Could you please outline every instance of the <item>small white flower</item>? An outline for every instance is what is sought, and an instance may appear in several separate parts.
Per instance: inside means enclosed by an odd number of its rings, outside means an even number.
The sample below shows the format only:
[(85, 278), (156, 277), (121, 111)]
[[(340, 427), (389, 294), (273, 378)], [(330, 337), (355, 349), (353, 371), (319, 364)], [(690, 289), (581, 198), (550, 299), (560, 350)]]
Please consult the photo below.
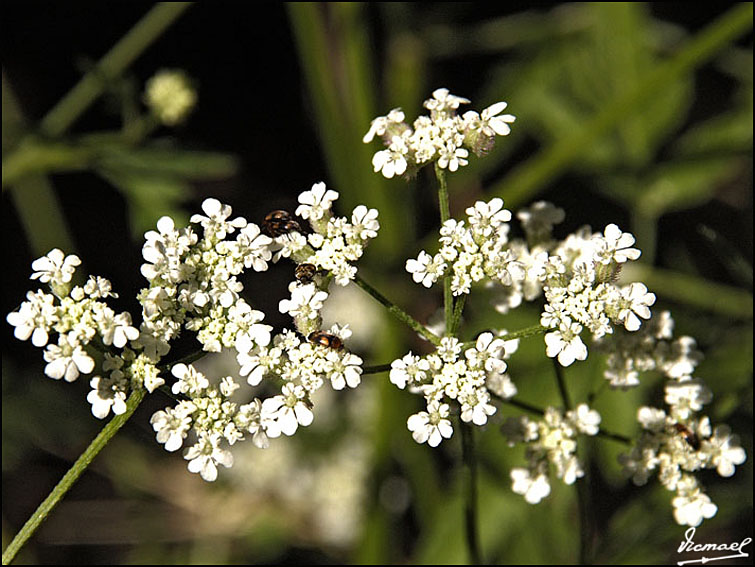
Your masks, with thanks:
[(87, 396), (87, 400), (92, 406), (92, 414), (99, 419), (104, 419), (111, 411), (116, 415), (124, 414), (127, 408), (126, 403), (127, 394), (126, 389), (128, 383), (121, 371), (114, 371), (109, 378), (103, 378), (97, 375), (89, 382), (92, 389)]
[(439, 112), (447, 110), (456, 110), (460, 104), (466, 104), (470, 102), (468, 99), (451, 94), (447, 88), (439, 88), (432, 92), (433, 98), (427, 100), (422, 104), (429, 110)]
[(297, 208), (295, 212), (300, 217), (314, 221), (321, 219), (325, 216), (325, 212), (329, 210), (333, 202), (338, 199), (339, 195), (336, 191), (326, 189), (325, 182), (320, 182), (313, 185), (310, 191), (304, 191), (299, 195), (298, 200), (300, 204)]
[(252, 268), (257, 272), (266, 271), (272, 255), (270, 247), (272, 240), (269, 236), (262, 234), (259, 226), (253, 223), (249, 223), (240, 230), (236, 240), (237, 246), (236, 251), (243, 259), (243, 263), (246, 268)]
[(704, 519), (712, 518), (717, 512), (717, 507), (710, 499), (699, 487), (693, 476), (685, 475), (678, 484), (677, 496), (672, 499), (672, 505), (674, 508), (674, 515), (676, 522), (680, 525), (699, 526)]
[(100, 329), (103, 343), (107, 346), (111, 344), (117, 348), (122, 348), (126, 345), (128, 341), (136, 341), (139, 337), (139, 330), (131, 325), (131, 316), (127, 311), (114, 317), (105, 319), (100, 325)]
[(651, 312), (649, 307), (655, 303), (656, 298), (655, 294), (649, 292), (644, 284), (636, 282), (622, 289), (622, 296), (619, 302), (621, 306), (618, 317), (628, 331), (637, 331), (641, 325), (641, 318), (646, 320), (650, 318)]
[(291, 383), (283, 385), (282, 394), (264, 400), (261, 410), (262, 418), (262, 423), (268, 437), (278, 437), (282, 433), (290, 437), (295, 433), (299, 425), (308, 426), (312, 423), (314, 416), (309, 406), (305, 390), (300, 386), (295, 386)]
[(579, 431), (588, 435), (597, 435), (601, 418), (600, 414), (595, 410), (589, 408), (588, 404), (579, 404), (573, 413), (573, 419)]
[(414, 440), (418, 443), (423, 443), (427, 442), (431, 447), (435, 447), (445, 438), (450, 438), (453, 433), (453, 429), (450, 420), (447, 418), (450, 412), (450, 407), (446, 404), (435, 401), (431, 401), (427, 407), (427, 411), (421, 411), (409, 417), (407, 421), (407, 427), (412, 433)]
[(665, 387), (665, 402), (672, 407), (673, 414), (677, 416), (682, 420), (686, 420), (692, 413), (700, 411), (704, 405), (710, 403), (713, 397), (712, 393), (701, 379), (689, 379), (684, 381), (674, 382), (668, 382)]
[(184, 458), (189, 461), (188, 470), (193, 473), (199, 473), (202, 478), (210, 483), (217, 479), (217, 465), (219, 464), (225, 467), (231, 467), (233, 463), (233, 456), (231, 452), (219, 446), (223, 438), (220, 434), (214, 433), (201, 432), (199, 439), (196, 444), (186, 450)]
[(376, 135), (379, 136), (383, 136), (390, 126), (402, 123), (405, 118), (404, 112), (397, 108), (390, 111), (387, 116), (380, 116), (373, 120), (372, 120), (370, 128), (363, 138), (363, 143), (368, 143), (372, 141)]
[(407, 384), (411, 385), (415, 385), (420, 383), (427, 379), (430, 366), (427, 360), (414, 355), (410, 352), (401, 359), (394, 360), (391, 364), (391, 368), (389, 376), (390, 381), (398, 387), (404, 389)]
[(352, 231), (360, 240), (368, 240), (376, 237), (380, 226), (377, 218), (379, 212), (375, 209), (369, 209), (363, 205), (359, 205), (354, 210), (352, 214)]
[(546, 334), (544, 338), (546, 345), (546, 353), (549, 358), (558, 357), (559, 363), (563, 366), (568, 366), (576, 360), (585, 360), (587, 357), (587, 349), (581, 339), (579, 334), (582, 328), (578, 323), (564, 324), (562, 323), (556, 331)]
[(629, 260), (636, 260), (640, 257), (641, 253), (640, 249), (631, 248), (635, 241), (634, 236), (630, 233), (624, 233), (616, 224), (610, 224), (605, 227), (604, 235), (595, 235), (596, 253), (599, 261), (604, 264), (608, 264), (612, 261), (619, 263), (623, 263)]
[(182, 402), (175, 408), (167, 408), (165, 411), (161, 410), (156, 412), (152, 417), (150, 421), (156, 434), (156, 440), (163, 445), (167, 451), (173, 452), (181, 448), (191, 426), (192, 421), (191, 414), (194, 408), (191, 402)]
[(318, 289), (314, 283), (303, 285), (293, 281), (289, 288), (291, 292), (291, 299), (284, 299), (279, 302), (279, 309), (281, 313), (287, 313), (293, 317), (298, 317), (306, 319), (317, 319), (325, 301), (328, 297), (328, 293)]
[(441, 148), (439, 150), (438, 166), (443, 169), (447, 169), (452, 172), (457, 171), (460, 166), (464, 166), (468, 164), (468, 160), (466, 159), (469, 155), (469, 151), (464, 148), (458, 147), (449, 142)]
[(497, 135), (504, 136), (508, 135), (511, 131), (509, 124), (515, 121), (516, 117), (510, 114), (499, 115), (507, 107), (507, 103), (502, 101), (493, 104), (485, 109), (481, 112), (481, 128), (482, 132), (489, 136)]
[(712, 437), (706, 440), (710, 445), (710, 450), (713, 454), (712, 463), (716, 466), (718, 474), (724, 477), (729, 477), (733, 475), (735, 471), (735, 465), (740, 465), (744, 463), (746, 459), (746, 454), (743, 448), (739, 444), (739, 440), (737, 436), (731, 434), (731, 429), (725, 425), (720, 425), (715, 428)]
[(61, 250), (56, 248), (52, 250), (46, 255), (33, 261), (31, 266), (34, 271), (31, 276), (31, 279), (39, 279), (41, 283), (64, 284), (70, 282), (72, 278), (77, 266), (81, 264), (79, 257), (75, 255), (66, 256)]
[(44, 293), (40, 291), (35, 292), (29, 291), (27, 295), (27, 301), (23, 302), (18, 311), (9, 313), (6, 317), (7, 322), (15, 327), (14, 335), (17, 339), (26, 340), (31, 337), (33, 346), (42, 347), (46, 345), (49, 339), (49, 331), (57, 321), (56, 308), (53, 303), (55, 299), (54, 295)]
[(484, 236), (489, 236), (498, 229), (501, 225), (510, 221), (512, 217), (511, 211), (503, 208), (504, 201), (499, 198), (494, 198), (488, 203), (481, 201), (477, 201), (474, 206), (466, 209), (470, 225), (480, 234)]
[(435, 258), (423, 250), (419, 254), (417, 259), (409, 259), (406, 263), (406, 270), (412, 274), (412, 278), (416, 283), (420, 283), (425, 287), (429, 288), (434, 284), (446, 268), (446, 264), (441, 262), (435, 261), (439, 258)]
[(192, 397), (203, 394), (210, 386), (209, 381), (204, 374), (200, 372), (192, 365), (187, 365), (183, 363), (177, 363), (171, 369), (171, 373), (179, 380), (172, 385), (172, 392), (175, 394), (186, 394)]
[(372, 162), (374, 172), (381, 172), (384, 177), (388, 179), (392, 178), (396, 175), (401, 175), (406, 172), (408, 163), (406, 158), (409, 152), (409, 148), (402, 136), (394, 136), (390, 144), (387, 149), (376, 152), (373, 157)]
[(510, 473), (512, 481), (512, 491), (523, 496), (529, 504), (536, 504), (549, 495), (551, 490), (548, 478), (545, 474), (539, 474), (537, 477), (533, 478), (530, 471), (524, 468), (513, 468)]
[(232, 208), (228, 205), (223, 204), (218, 200), (214, 198), (208, 198), (203, 201), (202, 208), (206, 216), (195, 214), (189, 219), (193, 223), (199, 223), (204, 229), (206, 238), (213, 238), (219, 240), (223, 240), (228, 234), (233, 233), (236, 229), (246, 227), (247, 221), (240, 216), (230, 221), (225, 220), (232, 214)]
[(47, 364), (44, 371), (46, 375), (54, 379), (64, 379), (68, 382), (72, 382), (76, 380), (80, 373), (87, 374), (91, 373), (95, 365), (94, 359), (86, 353), (76, 338), (72, 338), (65, 335), (60, 335), (58, 341), (57, 345), (49, 344), (46, 349), (44, 354), (44, 358)]

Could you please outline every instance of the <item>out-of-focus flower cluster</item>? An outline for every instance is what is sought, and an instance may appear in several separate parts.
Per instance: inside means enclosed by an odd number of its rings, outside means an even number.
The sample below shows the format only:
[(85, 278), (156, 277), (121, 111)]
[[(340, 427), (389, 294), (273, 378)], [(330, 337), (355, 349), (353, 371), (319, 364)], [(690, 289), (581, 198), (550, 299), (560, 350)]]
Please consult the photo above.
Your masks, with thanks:
[(369, 144), (378, 135), (383, 141), (387, 149), (378, 151), (371, 160), (375, 172), (380, 172), (387, 178), (405, 174), (410, 176), (427, 163), (436, 162), (439, 167), (454, 172), (461, 166), (467, 165), (470, 150), (477, 155), (483, 155), (492, 148), (496, 135), (504, 136), (510, 133), (510, 125), (516, 118), (509, 114), (501, 114), (508, 105), (504, 102), (495, 103), (481, 112), (467, 111), (461, 117), (457, 113), (460, 105), (470, 103), (468, 99), (453, 95), (445, 87), (433, 91), (433, 97), (424, 102), (424, 107), (430, 111), (430, 116), (419, 116), (410, 127), (405, 121), (405, 115), (401, 109), (393, 109), (385, 116), (381, 116), (373, 120), (369, 130), (362, 141)]
[(167, 126), (174, 126), (184, 121), (194, 108), (197, 102), (196, 90), (187, 76), (183, 71), (167, 69), (158, 72), (148, 80), (145, 87), (144, 100), (148, 107), (161, 123)]
[[(232, 209), (213, 198), (203, 201), (203, 213), (192, 216), (190, 221), (201, 229), (201, 237), (192, 226), (178, 230), (168, 216), (158, 220), (157, 230), (146, 232), (141, 271), (150, 284), (137, 295), (142, 307), (142, 324), (135, 328), (128, 313), (115, 314), (102, 300), (114, 296), (107, 280), (92, 277), (82, 288), (71, 284), (79, 259), (56, 250), (33, 262), (33, 278), (49, 284), (54, 293), (29, 292), (24, 303), (6, 318), (15, 328), (15, 337), (45, 348), (46, 375), (71, 381), (95, 370), (95, 351), (103, 352), (102, 373), (92, 378), (88, 399), (97, 418), (125, 412), (129, 391), (144, 388), (150, 393), (165, 384), (167, 368), (174, 380), (170, 389), (179, 402), (154, 414), (151, 420), (158, 440), (169, 451), (176, 451), (188, 443), (184, 456), (189, 462), (189, 470), (211, 481), (217, 477), (217, 465), (232, 466), (231, 446), (249, 435), (256, 446), (267, 447), (270, 438), (291, 434), (314, 421), (310, 396), (327, 381), (337, 390), (360, 384), (362, 360), (343, 347), (351, 331), (337, 325), (327, 332), (318, 329), (330, 279), (342, 282), (354, 277), (357, 268), (350, 263), (359, 259), (368, 240), (378, 233), (377, 213), (358, 206), (349, 222), (331, 217), (328, 208), (337, 195), (320, 184), (300, 195), (299, 215), (310, 220), (310, 228), (273, 238), (241, 217), (231, 218)], [(316, 263), (317, 282), (297, 280), (291, 283), (292, 299), (281, 301), (281, 311), (293, 316), (295, 330), (286, 329), (274, 336), (272, 327), (263, 323), (264, 316), (242, 297), (243, 286), (238, 277), (248, 268), (261, 272), (268, 269), (268, 262), (287, 255)], [(236, 350), (242, 374), (253, 388), (265, 380), (281, 393), (263, 399), (242, 393), (241, 386), (230, 375), (214, 381), (185, 361), (164, 362), (172, 344), (185, 331), (192, 331), (203, 351)], [(310, 242), (299, 248), (290, 245), (306, 231)], [(327, 250), (332, 263), (316, 260), (321, 250)], [(48, 344), (51, 333), (57, 333), (57, 344)]]
[[(703, 380), (692, 375), (702, 356), (691, 337), (682, 337), (670, 343), (674, 323), (667, 311), (663, 312), (653, 334), (648, 332), (639, 340), (620, 340), (615, 356), (626, 362), (625, 367), (658, 370), (667, 377), (664, 400), (667, 406), (667, 410), (646, 406), (639, 408), (636, 416), (643, 431), (629, 454), (622, 455), (620, 459), (626, 474), (638, 485), (644, 485), (655, 474), (663, 486), (676, 495), (672, 500), (675, 520), (681, 525), (697, 526), (704, 520), (716, 514), (717, 508), (704, 491), (694, 473), (701, 470), (715, 468), (720, 476), (729, 477), (735, 473), (735, 465), (741, 465), (746, 459), (745, 451), (740, 447), (738, 438), (726, 424), (712, 426), (709, 417), (699, 414), (704, 406), (712, 401), (713, 396)], [(613, 365), (609, 355), (609, 371)]]
[(516, 493), (522, 495), (528, 503), (536, 504), (551, 493), (550, 468), (552, 464), (556, 476), (569, 486), (585, 475), (577, 456), (577, 438), (579, 434), (594, 436), (598, 433), (601, 418), (597, 411), (591, 409), (585, 404), (580, 404), (576, 409), (565, 412), (553, 407), (547, 408), (542, 419), (534, 421), (525, 416), (517, 418), (509, 418), (502, 427), (503, 433), (508, 437), (510, 445), (517, 443), (526, 443), (525, 457), (528, 462), (527, 467), (516, 467), (511, 470), (512, 490)]

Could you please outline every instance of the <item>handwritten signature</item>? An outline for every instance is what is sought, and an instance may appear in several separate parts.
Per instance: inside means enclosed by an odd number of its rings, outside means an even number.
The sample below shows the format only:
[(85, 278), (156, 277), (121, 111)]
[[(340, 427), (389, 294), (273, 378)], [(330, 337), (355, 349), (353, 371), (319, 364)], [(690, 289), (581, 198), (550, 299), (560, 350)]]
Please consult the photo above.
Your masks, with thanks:
[(690, 552), (698, 553), (715, 552), (733, 552), (731, 554), (709, 557), (705, 555), (696, 559), (686, 560), (677, 562), (678, 566), (698, 563), (703, 564), (714, 561), (744, 557), (749, 557), (749, 554), (742, 551), (744, 547), (748, 546), (752, 542), (752, 538), (748, 537), (739, 542), (727, 543), (695, 543), (694, 539), (696, 528), (691, 526), (685, 533), (685, 539), (680, 544), (677, 553)]

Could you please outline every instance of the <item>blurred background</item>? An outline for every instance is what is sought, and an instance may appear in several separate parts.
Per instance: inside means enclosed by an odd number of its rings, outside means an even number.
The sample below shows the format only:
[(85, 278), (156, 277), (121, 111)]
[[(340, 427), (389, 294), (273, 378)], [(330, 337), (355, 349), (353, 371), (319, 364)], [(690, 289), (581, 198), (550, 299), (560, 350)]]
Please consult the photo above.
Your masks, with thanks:
[[(233, 206), (234, 213), (258, 223), (270, 209), (294, 209), (298, 194), (320, 180), (341, 194), (336, 211), (345, 216), (359, 203), (380, 210), (381, 231), (360, 264), (360, 275), (423, 322), (441, 305), (441, 297), (413, 284), (403, 268), (405, 260), (434, 245), (439, 219), (431, 171), (421, 171), (415, 180), (383, 179), (370, 168), (377, 145), (360, 143), (372, 119), (400, 105), (410, 121), (423, 111), (421, 103), (438, 86), (469, 99), (477, 112), (502, 99), (518, 121), (485, 159), (475, 159), (450, 179), (451, 214), (458, 217), (473, 201), (500, 196), (513, 211), (538, 199), (550, 200), (567, 211), (560, 238), (586, 224), (600, 231), (611, 221), (636, 235), (644, 256), (630, 277), (645, 282), (676, 320), (675, 335), (693, 335), (707, 358), (697, 370), (715, 394), (707, 414), (738, 432), (749, 458), (731, 479), (700, 475), (719, 513), (697, 530), (696, 542), (735, 542), (752, 535), (752, 5), (727, 3), (551, 3), (523, 2), (257, 3), (211, 2), (157, 7), (153, 2), (2, 2), (3, 313), (12, 312), (35, 285), (28, 280), (31, 261), (57, 246), (82, 257), (84, 272), (108, 277), (121, 297), (113, 306), (138, 313), (142, 235), (165, 213), (184, 223), (210, 195)], [(236, 464), (211, 485), (186, 471), (186, 461), (157, 445), (148, 418), (171, 401), (159, 393), (149, 397), (23, 550), (17, 562), (66, 564), (193, 563), (465, 563), (458, 463), (459, 435), (434, 450), (414, 443), (404, 423), (422, 402), (377, 375), (365, 377), (358, 390), (320, 398), (313, 426), (264, 450), (235, 448)], [(14, 339), (8, 324), (3, 326), (2, 421), (2, 531), (4, 547), (104, 424), (90, 414), (87, 380), (65, 385), (45, 378), (41, 350)], [(557, 483), (549, 500), (532, 507), (510, 491), (509, 469), (522, 463), (522, 451), (507, 448), (497, 426), (519, 410), (504, 406), (479, 437), (481, 549), (490, 563), (575, 563), (579, 547), (576, 490)], [(595, 562), (651, 564), (674, 561), (684, 530), (673, 522), (669, 494), (655, 482), (638, 489), (622, 477), (615, 458), (626, 446), (598, 438), (585, 445)], [(384, 364), (409, 351), (426, 352), (423, 342), (387, 316), (373, 299), (349, 287), (332, 299), (328, 316), (354, 329), (349, 346), (370, 364)], [(184, 70), (198, 91), (198, 106), (185, 122), (170, 128), (149, 124), (142, 98), (146, 81), (162, 68)], [(559, 403), (550, 363), (538, 338), (523, 342), (508, 367), (524, 401), (540, 406)], [(650, 374), (630, 393), (601, 389), (595, 404), (609, 429), (632, 436), (637, 406), (662, 402), (662, 381)], [(539, 322), (537, 304), (500, 316), (482, 291), (469, 300), (462, 332), (469, 338), (485, 328), (518, 329)], [(277, 309), (293, 270), (283, 263), (245, 280), (247, 298), (278, 329), (288, 322)], [(601, 386), (601, 360), (592, 356), (566, 372), (573, 399), (582, 400)], [(218, 376), (233, 372), (234, 360), (205, 358), (205, 370)], [(85, 76), (84, 86), (66, 95)]]

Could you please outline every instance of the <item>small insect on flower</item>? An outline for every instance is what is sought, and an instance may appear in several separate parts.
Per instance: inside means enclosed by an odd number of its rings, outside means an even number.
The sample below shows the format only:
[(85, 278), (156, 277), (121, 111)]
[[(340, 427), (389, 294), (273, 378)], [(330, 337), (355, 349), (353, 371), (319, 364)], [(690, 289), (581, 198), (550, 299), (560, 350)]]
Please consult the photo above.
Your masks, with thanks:
[(338, 350), (343, 349), (343, 342), (341, 338), (335, 335), (322, 331), (315, 331), (309, 334), (308, 339), (311, 343)]
[(318, 268), (314, 264), (308, 263), (303, 263), (297, 265), (294, 273), (295, 277), (299, 282), (303, 284), (307, 284), (311, 283), (318, 272)]
[(699, 450), (701, 445), (698, 436), (691, 430), (686, 426), (679, 423), (674, 424), (674, 428), (684, 440), (688, 443), (690, 447), (697, 451)]
[(302, 232), (302, 228), (298, 221), (293, 218), (291, 214), (284, 210), (274, 210), (266, 215), (261, 224), (263, 233), (271, 237), (275, 237), (292, 232)]

